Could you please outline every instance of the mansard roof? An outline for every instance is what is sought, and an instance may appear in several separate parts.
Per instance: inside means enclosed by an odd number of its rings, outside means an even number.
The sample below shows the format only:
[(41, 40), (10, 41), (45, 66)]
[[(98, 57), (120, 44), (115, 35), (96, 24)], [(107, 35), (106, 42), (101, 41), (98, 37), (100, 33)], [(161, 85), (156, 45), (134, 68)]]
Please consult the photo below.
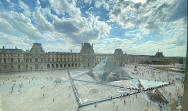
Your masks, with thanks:
[(22, 53), (25, 52), (21, 49), (0, 49), (0, 53)]
[(44, 53), (45, 52), (43, 48), (41, 43), (34, 43), (30, 51), (31, 52), (35, 52), (36, 51)]

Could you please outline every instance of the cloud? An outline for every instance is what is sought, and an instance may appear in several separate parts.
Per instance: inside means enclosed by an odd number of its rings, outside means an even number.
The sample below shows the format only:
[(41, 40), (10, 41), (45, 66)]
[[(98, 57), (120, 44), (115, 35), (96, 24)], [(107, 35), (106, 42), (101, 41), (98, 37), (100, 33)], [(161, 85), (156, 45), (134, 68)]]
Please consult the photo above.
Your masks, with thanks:
[(181, 18), (187, 18), (186, 1), (187, 0), (181, 0), (177, 2), (176, 0), (169, 1), (165, 0), (161, 1), (150, 1), (148, 0), (147, 3), (142, 4), (137, 2), (134, 2), (137, 1), (138, 0), (133, 0), (135, 1), (133, 2), (129, 1), (120, 1), (115, 4), (110, 14), (110, 17), (111, 21), (115, 21), (119, 23), (122, 27), (126, 28), (130, 28), (125, 26), (128, 24), (126, 23), (130, 22), (135, 25), (139, 26), (144, 25), (144, 28), (147, 30), (153, 30), (157, 29), (163, 25), (170, 22), (174, 20), (177, 20)]
[(107, 10), (109, 10), (109, 6), (107, 2), (104, 0), (96, 0), (95, 3), (95, 7), (97, 8), (101, 8), (102, 7)]
[(20, 46), (17, 48), (23, 48), (25, 50), (29, 49), (27, 48), (31, 46), (33, 42), (30, 40), (24, 37), (20, 38), (16, 36), (14, 36), (0, 32), (0, 40), (1, 38), (0, 44), (4, 46), (6, 46), (6, 48), (14, 48), (16, 46)]
[[(121, 48), (128, 53), (137, 54), (148, 54), (153, 55), (158, 48), (163, 50), (166, 55), (185, 55), (186, 40), (187, 28), (187, 9), (186, 0), (157, 0), (116, 0), (118, 1), (110, 0), (99, 0), (95, 1), (91, 0), (82, 0), (86, 3), (79, 6), (76, 0), (71, 1), (67, 0), (37, 0), (36, 5), (32, 6), (26, 4), (26, 2), (20, 1), (17, 3), (10, 1), (7, 6), (0, 2), (0, 5), (2, 10), (0, 14), (0, 33), (2, 41), (6, 41), (12, 47), (17, 38), (20, 44), (22, 41), (27, 47), (29, 43), (36, 42), (42, 42), (47, 50), (54, 51), (51, 47), (56, 46), (58, 51), (64, 50), (68, 51), (75, 48), (78, 52), (80, 47), (79, 44), (85, 42), (93, 42), (95, 44), (95, 51), (100, 52), (113, 53), (115, 48)], [(119, 34), (116, 38), (111, 38), (112, 34), (111, 29), (114, 29), (121, 33), (125, 33), (124, 35)], [(100, 10), (101, 15), (96, 14), (95, 9)], [(87, 10), (87, 15), (82, 13)], [(175, 54), (172, 50), (177, 51)], [(112, 24), (118, 24), (113, 26)]]
[[(12, 11), (6, 12), (8, 11), (4, 11), (0, 13), (1, 20), (2, 19), (3, 19), (9, 24), (4, 24), (4, 26), (7, 26), (8, 25), (15, 29), (17, 31), (14, 31), (14, 33), (18, 33), (23, 34), (27, 36), (31, 39), (37, 39), (41, 38), (41, 35), (37, 30), (31, 23), (31, 22), (30, 18), (29, 18), (25, 16), (21, 13), (17, 13)], [(10, 14), (7, 14), (8, 13)]]
[[(33, 17), (36, 22), (37, 25), (37, 29), (40, 31), (52, 31), (53, 29), (53, 25), (48, 22), (45, 17), (46, 14), (42, 14), (40, 10), (42, 9), (40, 7), (36, 7), (34, 12), (32, 13)], [(43, 10), (44, 12), (44, 9)]]
[[(112, 38), (104, 38), (106, 39), (101, 39), (100, 42), (94, 42), (94, 47), (95, 53), (109, 53), (113, 54), (116, 48), (121, 48), (125, 54), (126, 51), (126, 53), (136, 55), (155, 55), (155, 54), (158, 50), (158, 49), (163, 52), (165, 56), (180, 56), (184, 55), (185, 56), (186, 49), (186, 45), (182, 46), (178, 46), (172, 43), (175, 41), (171, 40), (155, 42), (153, 41), (149, 41), (139, 44), (135, 44), (134, 41), (126, 39)], [(175, 51), (176, 53), (173, 52)]]
[(54, 24), (55, 28), (58, 32), (67, 34), (74, 33), (78, 33), (79, 31), (79, 29), (70, 21), (65, 21), (57, 22), (58, 21), (54, 22)]
[(25, 11), (23, 13), (25, 14), (23, 15), (30, 16), (31, 14), (29, 6), (26, 5), (23, 1), (19, 1), (19, 6)]

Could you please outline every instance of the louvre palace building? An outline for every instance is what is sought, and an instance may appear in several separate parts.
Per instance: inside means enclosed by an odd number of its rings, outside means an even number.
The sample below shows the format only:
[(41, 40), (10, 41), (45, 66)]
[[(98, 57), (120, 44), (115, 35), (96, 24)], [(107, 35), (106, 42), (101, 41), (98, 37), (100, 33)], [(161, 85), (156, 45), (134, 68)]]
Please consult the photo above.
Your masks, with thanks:
[(93, 44), (87, 43), (82, 44), (82, 45), (81, 49), (79, 53), (69, 52), (45, 52), (43, 48), (41, 43), (34, 43), (32, 47), (29, 51), (23, 51), (23, 50), (16, 47), (13, 49), (6, 49), (4, 45), (0, 50), (0, 72), (9, 72), (26, 71), (47, 70), (62, 70), (66, 69), (87, 68), (91, 68), (95, 66), (101, 62), (101, 61), (107, 57), (108, 57), (115, 61), (118, 65), (122, 66), (126, 64), (133, 64), (131, 63), (140, 64), (173, 64), (178, 62), (177, 58), (164, 57), (162, 52), (158, 52), (154, 55), (153, 56), (147, 55), (129, 55), (125, 53), (120, 49), (116, 49), (113, 54), (94, 53)]

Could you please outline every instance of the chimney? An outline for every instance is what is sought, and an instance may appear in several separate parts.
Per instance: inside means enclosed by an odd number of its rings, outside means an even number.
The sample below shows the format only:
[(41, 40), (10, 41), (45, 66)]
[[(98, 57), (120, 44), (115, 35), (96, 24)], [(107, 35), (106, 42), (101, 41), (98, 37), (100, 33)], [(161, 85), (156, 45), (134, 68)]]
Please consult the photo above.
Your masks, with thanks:
[(18, 49), (16, 45), (15, 48), (16, 49)]
[(5, 49), (5, 46), (3, 46), (3, 49)]

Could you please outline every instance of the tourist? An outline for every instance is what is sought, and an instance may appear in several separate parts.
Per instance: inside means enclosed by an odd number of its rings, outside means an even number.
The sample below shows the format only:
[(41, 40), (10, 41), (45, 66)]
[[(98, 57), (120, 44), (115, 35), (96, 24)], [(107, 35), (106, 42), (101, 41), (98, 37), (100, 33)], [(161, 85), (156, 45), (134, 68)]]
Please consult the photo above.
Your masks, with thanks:
[(94, 107), (96, 107), (97, 106), (95, 102)]

